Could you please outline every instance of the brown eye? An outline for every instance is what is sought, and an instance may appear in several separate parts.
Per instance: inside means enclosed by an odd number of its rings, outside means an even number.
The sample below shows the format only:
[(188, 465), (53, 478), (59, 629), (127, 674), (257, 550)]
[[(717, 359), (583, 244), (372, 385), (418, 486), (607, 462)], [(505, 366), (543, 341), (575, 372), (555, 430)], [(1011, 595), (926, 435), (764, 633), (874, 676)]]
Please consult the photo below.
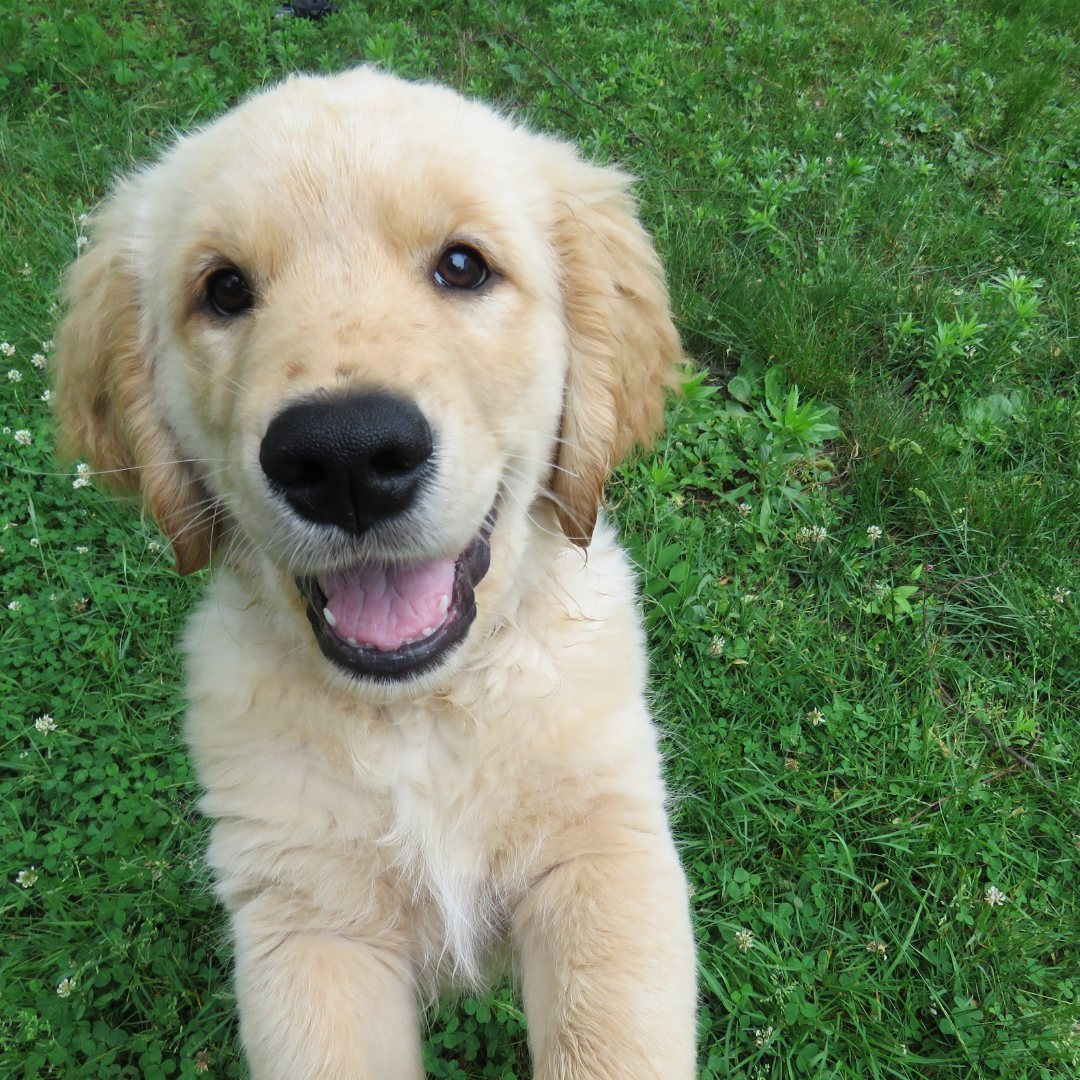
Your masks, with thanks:
[(454, 245), (446, 250), (441, 256), (434, 273), (435, 283), (443, 287), (457, 289), (476, 289), (490, 277), (490, 271), (482, 256), (474, 249), (465, 245)]
[(205, 291), (206, 302), (220, 315), (229, 316), (238, 314), (252, 307), (254, 303), (254, 294), (242, 274), (235, 267), (226, 267), (212, 273), (206, 280)]

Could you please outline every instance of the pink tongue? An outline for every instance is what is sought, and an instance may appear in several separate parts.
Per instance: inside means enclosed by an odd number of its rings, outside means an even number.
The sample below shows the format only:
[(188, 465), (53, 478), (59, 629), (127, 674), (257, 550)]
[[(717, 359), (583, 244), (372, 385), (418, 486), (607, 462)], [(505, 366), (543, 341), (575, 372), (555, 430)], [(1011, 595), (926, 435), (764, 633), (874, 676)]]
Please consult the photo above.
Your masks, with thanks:
[(393, 650), (410, 641), (425, 637), (424, 631), (437, 629), (445, 622), (452, 599), (456, 560), (450, 559), (412, 566), (389, 566), (375, 564), (332, 573), (319, 578), (319, 585), (326, 597), (331, 618), (327, 620), (341, 638), (385, 650)]

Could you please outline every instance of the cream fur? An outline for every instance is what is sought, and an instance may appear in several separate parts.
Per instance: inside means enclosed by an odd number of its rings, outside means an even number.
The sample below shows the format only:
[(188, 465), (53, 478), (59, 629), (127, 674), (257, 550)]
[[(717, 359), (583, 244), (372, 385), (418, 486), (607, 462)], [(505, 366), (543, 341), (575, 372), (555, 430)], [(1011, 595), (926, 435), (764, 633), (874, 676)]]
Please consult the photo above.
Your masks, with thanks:
[[(646, 658), (633, 574), (596, 508), (610, 466), (656, 430), (678, 349), (658, 262), (616, 171), (587, 165), (567, 146), (530, 133), (440, 87), (412, 85), (363, 68), (331, 79), (297, 78), (250, 100), (119, 187), (94, 224), (94, 244), (68, 277), (70, 310), (59, 335), (57, 406), (68, 449), (143, 498), (172, 539), (181, 571), (198, 568), (216, 551), (217, 573), (184, 638), (190, 674), (187, 734), (214, 827), (208, 858), (233, 922), (241, 1029), (255, 1080), (346, 1080), (421, 1077), (417, 1010), (437, 992), (481, 986), (512, 964), (522, 981), (536, 1076), (545, 1080), (686, 1080), (694, 1075), (695, 976), (686, 886), (666, 820), (656, 736), (646, 705)], [(414, 510), (364, 543), (376, 558), (437, 559), (461, 551), (496, 504), (491, 570), (477, 589), (478, 618), (465, 642), (438, 671), (404, 684), (370, 684), (335, 669), (317, 650), (292, 576), (348, 561), (348, 541), (304, 526), (269, 493), (256, 456), (263, 431), (282, 406), (319, 388), (381, 387), (416, 400), (437, 436), (438, 479)], [(430, 262), (452, 239), (479, 244), (499, 276), (483, 297), (450, 295), (431, 286)], [(199, 303), (201, 284), (215, 257), (245, 268), (259, 297), (243, 320), (209, 320)]]

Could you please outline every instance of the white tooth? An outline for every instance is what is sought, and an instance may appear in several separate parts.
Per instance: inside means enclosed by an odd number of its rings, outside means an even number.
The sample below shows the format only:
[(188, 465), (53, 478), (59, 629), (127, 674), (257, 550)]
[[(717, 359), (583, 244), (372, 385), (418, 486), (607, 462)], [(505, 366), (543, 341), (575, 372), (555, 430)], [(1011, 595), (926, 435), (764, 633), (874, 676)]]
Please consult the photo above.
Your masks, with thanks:
[(330, 607), (325, 607), (323, 613), (325, 621), (332, 627), (337, 627), (338, 621), (329, 608)]
[(353, 646), (357, 646), (357, 640), (351, 636), (346, 639), (349, 644)]
[(450, 597), (448, 594), (442, 596), (439, 603), (439, 614), (441, 615), (445, 614), (448, 609), (450, 602)]
[(422, 638), (427, 638), (436, 631), (436, 627), (429, 627), (422, 630)]

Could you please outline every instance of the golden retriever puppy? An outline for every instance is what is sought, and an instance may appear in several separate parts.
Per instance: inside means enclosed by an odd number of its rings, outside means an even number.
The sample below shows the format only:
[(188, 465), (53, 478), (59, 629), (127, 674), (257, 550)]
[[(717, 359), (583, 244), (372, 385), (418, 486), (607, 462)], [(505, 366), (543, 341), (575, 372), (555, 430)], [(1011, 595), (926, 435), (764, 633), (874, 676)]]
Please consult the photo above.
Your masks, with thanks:
[(418, 1013), (434, 993), (476, 987), (510, 967), (520, 975), (536, 1077), (546, 1080), (687, 1080), (694, 1075), (695, 959), (685, 881), (666, 820), (657, 741), (646, 701), (646, 658), (633, 572), (596, 510), (611, 466), (656, 431), (679, 348), (658, 260), (626, 193), (628, 179), (447, 90), (361, 69), (331, 78), (298, 77), (243, 104), (120, 185), (93, 223), (93, 243), (68, 274), (69, 311), (58, 334), (56, 402), (66, 450), (138, 493), (172, 541), (179, 572), (218, 567), (186, 636), (191, 702), (186, 731), (215, 827), (208, 857), (233, 927), (242, 1039), (256, 1080), (404, 1080), (423, 1076)]

